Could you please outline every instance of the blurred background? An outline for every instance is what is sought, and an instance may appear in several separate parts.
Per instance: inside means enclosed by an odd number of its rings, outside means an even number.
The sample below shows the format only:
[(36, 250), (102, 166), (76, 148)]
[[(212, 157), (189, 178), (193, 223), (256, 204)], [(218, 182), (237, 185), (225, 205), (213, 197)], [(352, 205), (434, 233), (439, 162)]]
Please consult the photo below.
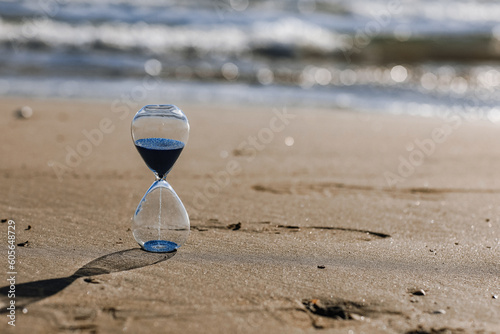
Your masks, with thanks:
[(1, 0), (0, 8), (0, 96), (19, 96), (124, 100), (160, 100), (175, 103), (182, 100), (204, 103), (244, 103), (256, 105), (286, 105), (416, 114), (426, 116), (460, 110), (481, 115), (493, 121), (500, 120), (500, 110), (496, 108), (500, 83), (500, 2), (491, 0), (474, 1), (470, 0), (439, 1), (429, 0), (215, 0)]

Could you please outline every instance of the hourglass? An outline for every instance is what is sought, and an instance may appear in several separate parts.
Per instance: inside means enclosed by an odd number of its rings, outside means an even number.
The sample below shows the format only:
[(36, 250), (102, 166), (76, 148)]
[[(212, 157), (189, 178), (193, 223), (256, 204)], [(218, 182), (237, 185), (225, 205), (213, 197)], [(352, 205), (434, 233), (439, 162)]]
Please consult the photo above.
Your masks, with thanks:
[(181, 201), (166, 179), (166, 178), (182, 151), (187, 141), (189, 133), (189, 123), (183, 112), (174, 105), (147, 105), (137, 112), (132, 121), (131, 128), (132, 138), (137, 149), (146, 164), (155, 174), (156, 179), (141, 200), (134, 214), (132, 231), (135, 239), (144, 250), (152, 252), (169, 252), (178, 249), (187, 239), (190, 227), (189, 217)]

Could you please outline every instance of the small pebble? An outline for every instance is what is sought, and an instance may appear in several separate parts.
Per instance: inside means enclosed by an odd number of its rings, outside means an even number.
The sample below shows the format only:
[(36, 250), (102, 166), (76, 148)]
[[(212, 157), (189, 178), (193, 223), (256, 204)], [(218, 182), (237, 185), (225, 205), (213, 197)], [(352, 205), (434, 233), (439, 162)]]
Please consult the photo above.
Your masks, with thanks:
[(352, 313), (349, 315), (351, 319), (359, 321), (363, 321), (365, 318), (365, 317), (355, 313)]
[(498, 299), (498, 295), (494, 295), (496, 294), (492, 295), (493, 300), (494, 299)]
[(424, 290), (423, 289), (419, 289), (412, 292), (413, 295), (421, 296), (425, 296), (426, 294)]
[(22, 247), (27, 247), (29, 245), (29, 241), (25, 241), (27, 242), (19, 243), (18, 242), (17, 246)]
[(31, 107), (27, 106), (24, 106), (18, 110), (18, 116), (21, 118), (25, 119), (29, 119), (33, 115), (33, 111)]
[(320, 269), (324, 269), (327, 268), (323, 265), (318, 265), (317, 268)]
[(231, 230), (238, 230), (240, 229), (242, 224), (240, 223), (242, 222), (239, 222), (235, 224), (231, 224), (227, 225), (227, 228)]
[(446, 311), (442, 309), (438, 309), (440, 310), (436, 310), (431, 313), (435, 314), (446, 314)]

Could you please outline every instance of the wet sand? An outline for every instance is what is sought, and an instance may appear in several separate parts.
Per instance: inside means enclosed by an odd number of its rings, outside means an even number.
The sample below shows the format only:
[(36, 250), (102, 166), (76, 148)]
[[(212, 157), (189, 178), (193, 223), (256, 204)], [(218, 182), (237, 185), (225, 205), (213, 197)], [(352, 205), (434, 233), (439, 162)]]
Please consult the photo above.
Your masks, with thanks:
[[(154, 254), (141, 251), (130, 233), (131, 218), (138, 202), (154, 179), (135, 149), (130, 136), (130, 121), (137, 108), (113, 108), (112, 103), (15, 99), (1, 100), (0, 153), (0, 218), (16, 222), (16, 328), (8, 324), (9, 287), (5, 279), (0, 296), (3, 310), (0, 331), (7, 333), (46, 333), (79, 331), (85, 333), (143, 332), (192, 333), (311, 333), (323, 328), (327, 333), (429, 333), (500, 333), (500, 180), (500, 132), (497, 124), (474, 120), (362, 114), (337, 110), (301, 110), (283, 106), (255, 108), (177, 104), (190, 118), (191, 138), (168, 178), (185, 205), (191, 220), (191, 234), (186, 244), (175, 254)], [(8, 221), (0, 223), (4, 273), (7, 278)], [(32, 117), (23, 120), (14, 111), (27, 104), (35, 111)]]

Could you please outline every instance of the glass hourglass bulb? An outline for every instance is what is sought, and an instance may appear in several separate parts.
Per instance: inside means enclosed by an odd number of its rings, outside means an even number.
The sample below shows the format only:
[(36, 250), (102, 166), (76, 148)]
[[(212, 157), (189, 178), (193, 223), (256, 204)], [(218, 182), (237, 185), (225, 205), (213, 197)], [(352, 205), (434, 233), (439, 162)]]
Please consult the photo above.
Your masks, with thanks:
[(155, 252), (169, 252), (177, 249), (184, 244), (189, 234), (190, 224), (188, 215), (181, 201), (166, 179), (166, 178), (182, 151), (187, 141), (189, 133), (189, 124), (187, 118), (180, 109), (172, 105), (148, 105), (139, 110), (132, 121), (131, 128), (132, 138), (137, 149), (146, 164), (155, 174), (156, 179), (141, 200), (134, 214), (132, 230), (134, 237), (144, 250)]

